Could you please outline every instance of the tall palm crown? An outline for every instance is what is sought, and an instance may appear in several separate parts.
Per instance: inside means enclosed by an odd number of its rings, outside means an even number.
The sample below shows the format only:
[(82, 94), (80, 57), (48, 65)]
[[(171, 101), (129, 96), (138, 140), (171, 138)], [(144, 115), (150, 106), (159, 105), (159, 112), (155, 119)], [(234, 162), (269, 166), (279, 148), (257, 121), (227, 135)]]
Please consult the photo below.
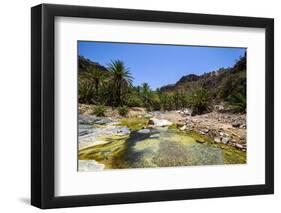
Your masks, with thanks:
[(150, 92), (151, 89), (150, 88), (148, 84), (149, 83), (143, 83), (142, 85), (143, 93), (147, 93)]
[(130, 72), (130, 71), (124, 64), (121, 60), (113, 60), (108, 66), (108, 71), (111, 73), (112, 77), (112, 87), (114, 95), (113, 100), (114, 98), (114, 101), (117, 106), (122, 105), (122, 97), (128, 88), (132, 86), (132, 82), (133, 78)]
[(153, 102), (153, 92), (150, 87), (148, 83), (143, 83), (142, 85), (141, 94), (143, 102), (145, 107), (149, 107)]
[(85, 77), (94, 84), (97, 95), (99, 93), (99, 89), (102, 84), (103, 84), (105, 79), (105, 75), (104, 71), (96, 67), (90, 67), (87, 71), (87, 73)]
[(105, 83), (106, 77), (106, 72), (98, 67), (90, 66), (84, 70), (82, 71), (84, 72), (79, 73), (79, 93), (81, 100), (83, 100), (88, 103), (94, 103), (99, 101), (100, 97), (100, 89), (103, 85)]

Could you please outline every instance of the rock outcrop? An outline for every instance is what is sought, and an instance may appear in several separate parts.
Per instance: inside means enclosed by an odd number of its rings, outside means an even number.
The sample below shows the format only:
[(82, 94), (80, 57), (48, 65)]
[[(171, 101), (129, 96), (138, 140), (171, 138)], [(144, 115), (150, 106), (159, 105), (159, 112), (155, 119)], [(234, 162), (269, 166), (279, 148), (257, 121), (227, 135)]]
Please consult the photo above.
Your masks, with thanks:
[(173, 123), (167, 120), (163, 119), (161, 119), (151, 118), (148, 123), (148, 125), (150, 125), (156, 127), (160, 127), (171, 126)]

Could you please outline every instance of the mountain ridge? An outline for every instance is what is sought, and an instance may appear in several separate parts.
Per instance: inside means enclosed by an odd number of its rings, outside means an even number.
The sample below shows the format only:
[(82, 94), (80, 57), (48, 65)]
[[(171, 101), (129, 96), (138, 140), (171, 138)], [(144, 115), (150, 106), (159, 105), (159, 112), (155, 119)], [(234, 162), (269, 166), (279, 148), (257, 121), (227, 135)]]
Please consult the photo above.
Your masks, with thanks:
[(78, 56), (78, 67), (80, 72), (86, 71), (91, 67), (97, 68), (104, 71), (109, 71), (102, 65), (101, 65), (98, 63), (94, 61), (84, 57), (85, 56)]
[(221, 68), (217, 70), (202, 74), (203, 75), (190, 74), (183, 76), (175, 83), (166, 85), (159, 88), (160, 92), (189, 92), (195, 89), (200, 87), (205, 89), (214, 94), (214, 96), (225, 98), (234, 92), (239, 92), (245, 94), (246, 92), (246, 53), (244, 56), (239, 58), (233, 66), (228, 68)]

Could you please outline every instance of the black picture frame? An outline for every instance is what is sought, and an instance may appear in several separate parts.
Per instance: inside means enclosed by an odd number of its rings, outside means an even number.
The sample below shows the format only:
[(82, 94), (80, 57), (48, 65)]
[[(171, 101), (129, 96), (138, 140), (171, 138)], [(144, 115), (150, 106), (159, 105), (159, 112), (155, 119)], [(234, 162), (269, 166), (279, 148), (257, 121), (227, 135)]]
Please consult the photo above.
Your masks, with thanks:
[[(184, 13), (171, 12), (107, 8), (97, 7), (74, 6), (46, 4), (42, 4), (31, 8), (31, 204), (37, 207), (45, 209), (50, 208), (71, 207), (97, 205), (129, 203), (162, 201), (205, 198), (215, 198), (220, 197), (270, 194), (274, 193), (274, 20), (270, 18), (263, 18)], [(226, 26), (248, 27), (253, 28), (264, 28), (266, 33), (265, 64), (266, 105), (265, 152), (265, 184), (258, 185), (232, 186), (206, 188), (153, 191), (122, 193), (103, 194), (62, 196), (57, 197), (54, 195), (55, 185), (54, 155), (55, 145), (55, 111), (54, 58), (54, 21), (57, 16), (69, 17), (92, 18), (139, 21), (170, 23), (192, 24)]]

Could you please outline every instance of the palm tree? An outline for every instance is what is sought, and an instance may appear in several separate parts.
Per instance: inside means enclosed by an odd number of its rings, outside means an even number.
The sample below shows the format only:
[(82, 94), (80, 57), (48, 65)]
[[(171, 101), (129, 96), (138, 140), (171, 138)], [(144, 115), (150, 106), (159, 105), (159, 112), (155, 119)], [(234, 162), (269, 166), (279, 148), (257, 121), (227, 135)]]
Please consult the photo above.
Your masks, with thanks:
[(150, 103), (151, 105), (151, 100), (152, 92), (148, 84), (149, 83), (143, 83), (142, 86), (141, 90), (141, 94), (143, 101), (145, 107), (149, 107)]
[(88, 86), (88, 95), (89, 99), (91, 97), (87, 102), (95, 103), (99, 103), (102, 99), (100, 92), (101, 87), (105, 84), (106, 78), (108, 74), (108, 73), (103, 70), (99, 68), (94, 66), (89, 66), (83, 73), (79, 74), (79, 81), (83, 82), (84, 85)]
[(149, 84), (147, 83), (143, 83), (142, 85), (143, 93), (147, 93), (151, 90)]
[(194, 115), (201, 114), (210, 110), (211, 106), (211, 95), (206, 89), (202, 88), (200, 88), (193, 90), (188, 96), (188, 104), (189, 106), (192, 110), (192, 115)]
[(78, 94), (79, 103), (85, 103), (89, 104), (92, 103), (93, 99), (94, 92), (94, 88), (92, 84), (89, 82), (85, 81), (81, 79), (79, 79), (78, 90), (79, 91)]
[(132, 86), (132, 82), (133, 78), (129, 70), (124, 64), (121, 60), (113, 60), (108, 66), (108, 71), (111, 73), (112, 77), (111, 81), (112, 85), (112, 94), (114, 94), (113, 98), (115, 101), (115, 105), (118, 106), (122, 105), (123, 101), (122, 102), (122, 97), (126, 91), (127, 88), (131, 86)]
[(90, 66), (85, 74), (85, 78), (87, 78), (87, 80), (93, 83), (95, 88), (96, 95), (98, 96), (99, 92), (99, 89), (100, 87), (103, 83), (105, 79), (105, 72), (97, 67), (91, 66), (91, 68)]

